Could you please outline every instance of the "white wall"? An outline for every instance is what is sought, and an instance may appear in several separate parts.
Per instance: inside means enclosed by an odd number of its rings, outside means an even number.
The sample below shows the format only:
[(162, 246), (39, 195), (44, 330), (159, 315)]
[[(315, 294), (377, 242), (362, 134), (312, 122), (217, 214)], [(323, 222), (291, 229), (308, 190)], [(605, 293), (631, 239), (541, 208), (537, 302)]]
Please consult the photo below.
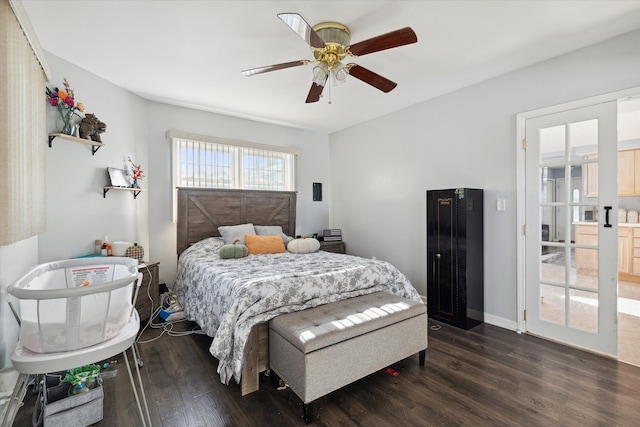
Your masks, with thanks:
[[(640, 85), (640, 32), (634, 32), (461, 90), (340, 132), (330, 135), (330, 169), (332, 200), (331, 222), (341, 228), (350, 253), (367, 257), (375, 256), (390, 261), (406, 274), (422, 295), (426, 295), (426, 190), (462, 187), (484, 188), (485, 248), (485, 312), (490, 316), (510, 322), (516, 322), (516, 149), (515, 117), (517, 113)], [(496, 201), (499, 197), (507, 200), (507, 212), (496, 212)]]
[[(83, 102), (87, 109), (107, 124), (107, 132), (101, 135), (104, 145), (93, 157), (88, 146), (64, 140), (54, 140), (53, 147), (47, 150), (47, 232), (40, 236), (39, 263), (74, 257), (93, 252), (94, 241), (108, 235), (111, 241), (122, 240), (140, 243), (145, 249), (145, 259), (160, 262), (160, 281), (172, 286), (175, 280), (177, 259), (176, 250), (176, 227), (172, 221), (171, 200), (171, 157), (170, 142), (165, 135), (167, 130), (177, 130), (267, 144), (302, 148), (303, 153), (298, 160), (297, 184), (298, 188), (297, 234), (312, 233), (329, 226), (329, 202), (312, 202), (312, 182), (328, 182), (328, 136), (320, 133), (262, 123), (145, 100), (53, 55), (47, 55), (53, 73), (52, 82), (62, 87), (63, 77), (68, 79), (78, 101)], [(139, 183), (145, 190), (135, 201), (130, 192), (110, 190), (104, 199), (102, 189), (108, 182), (106, 167), (124, 168), (125, 155), (129, 155), (143, 168), (145, 176)], [(50, 131), (55, 131), (57, 111), (49, 106), (47, 121)]]
[[(94, 241), (108, 236), (110, 241), (140, 242), (144, 248), (148, 246), (147, 198), (144, 193), (135, 200), (130, 192), (112, 190), (103, 198), (103, 186), (109, 184), (106, 167), (125, 168), (125, 156), (130, 156), (136, 162), (148, 167), (146, 144), (142, 143), (138, 136), (140, 125), (140, 98), (88, 72), (53, 55), (48, 54), (47, 59), (53, 72), (49, 86), (62, 88), (63, 80), (66, 76), (77, 100), (85, 104), (85, 113), (92, 113), (107, 125), (107, 131), (101, 135), (104, 145), (93, 156), (89, 145), (56, 138), (46, 152), (47, 182), (47, 231), (39, 237), (39, 263), (85, 255), (94, 252)], [(58, 115), (56, 108), (47, 106), (47, 126), (49, 132), (55, 132)], [(142, 180), (142, 188), (148, 183)]]
[(297, 234), (313, 233), (329, 226), (329, 204), (325, 196), (322, 202), (312, 202), (312, 182), (328, 182), (328, 135), (320, 133), (256, 122), (248, 120), (152, 102), (146, 102), (145, 107), (146, 122), (144, 127), (146, 134), (143, 139), (148, 143), (149, 155), (149, 224), (151, 232), (150, 241), (150, 259), (161, 262), (161, 281), (172, 287), (175, 280), (177, 260), (176, 249), (176, 227), (172, 220), (172, 195), (170, 141), (165, 135), (167, 130), (175, 130), (265, 144), (301, 148), (302, 152), (297, 164)]
[[(4, 246), (0, 246), (0, 357), (0, 369), (12, 366), (10, 358), (10, 355), (18, 340), (19, 326), (7, 303), (8, 294), (5, 292), (8, 286), (23, 276), (30, 267), (37, 264), (38, 241), (38, 237), (32, 237), (12, 244)], [(17, 304), (17, 300), (13, 299), (13, 303)]]

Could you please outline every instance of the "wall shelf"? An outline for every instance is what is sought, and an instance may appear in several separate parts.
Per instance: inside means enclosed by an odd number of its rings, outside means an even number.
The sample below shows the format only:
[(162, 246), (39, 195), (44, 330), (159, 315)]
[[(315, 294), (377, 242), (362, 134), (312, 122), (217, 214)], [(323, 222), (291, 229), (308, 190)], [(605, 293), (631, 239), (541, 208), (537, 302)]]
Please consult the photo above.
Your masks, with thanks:
[(103, 198), (106, 198), (106, 195), (108, 191), (112, 189), (115, 190), (122, 190), (129, 191), (133, 193), (134, 199), (136, 199), (139, 194), (145, 190), (141, 188), (129, 187), (120, 187), (108, 186), (104, 186), (103, 193)]
[(104, 143), (94, 141), (86, 139), (60, 133), (53, 133), (48, 135), (48, 144), (51, 149), (53, 140), (57, 137), (68, 140), (89, 145), (91, 145), (92, 153), (94, 155), (100, 147), (104, 146)]

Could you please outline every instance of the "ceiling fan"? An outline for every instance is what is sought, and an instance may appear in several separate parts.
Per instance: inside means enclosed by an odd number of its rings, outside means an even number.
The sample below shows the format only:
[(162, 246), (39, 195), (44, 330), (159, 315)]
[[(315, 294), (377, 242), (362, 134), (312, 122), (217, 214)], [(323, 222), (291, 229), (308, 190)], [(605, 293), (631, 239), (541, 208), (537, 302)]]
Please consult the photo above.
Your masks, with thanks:
[(336, 84), (342, 83), (350, 75), (386, 93), (394, 89), (398, 84), (355, 63), (343, 64), (344, 58), (348, 56), (356, 57), (417, 42), (417, 36), (410, 26), (384, 34), (350, 45), (350, 30), (342, 24), (335, 22), (325, 22), (312, 27), (307, 23), (301, 15), (294, 13), (281, 13), (278, 17), (309, 44), (312, 49), (314, 60), (301, 60), (250, 69), (242, 71), (243, 76), (249, 76), (314, 63), (312, 84), (305, 103), (311, 103), (319, 101), (327, 81), (331, 76)]

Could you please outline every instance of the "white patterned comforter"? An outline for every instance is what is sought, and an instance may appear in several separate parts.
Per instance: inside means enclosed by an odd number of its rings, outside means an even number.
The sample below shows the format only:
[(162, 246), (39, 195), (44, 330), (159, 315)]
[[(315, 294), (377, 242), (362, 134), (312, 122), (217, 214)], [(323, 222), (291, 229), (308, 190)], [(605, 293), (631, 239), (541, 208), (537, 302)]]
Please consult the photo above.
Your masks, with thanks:
[(214, 338), (210, 348), (211, 354), (219, 360), (218, 372), (223, 383), (228, 383), (232, 376), (239, 384), (241, 376), (243, 352), (251, 328), (280, 314), (301, 310), (323, 304), (379, 291), (383, 291), (421, 302), (420, 296), (405, 275), (388, 262), (368, 259), (322, 251), (308, 254), (284, 253), (280, 254), (254, 255), (238, 259), (221, 259), (218, 255), (218, 249), (225, 243), (219, 238), (209, 238), (194, 244), (182, 253), (179, 258), (177, 279), (175, 289), (187, 319), (196, 321), (207, 335)]

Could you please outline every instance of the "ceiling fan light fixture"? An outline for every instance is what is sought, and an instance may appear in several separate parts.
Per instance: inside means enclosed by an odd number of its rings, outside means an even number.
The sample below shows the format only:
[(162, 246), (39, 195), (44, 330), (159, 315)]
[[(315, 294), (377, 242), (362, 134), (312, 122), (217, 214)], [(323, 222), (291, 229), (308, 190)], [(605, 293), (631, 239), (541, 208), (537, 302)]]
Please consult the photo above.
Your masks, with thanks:
[(313, 77), (314, 75), (313, 82), (318, 85), (324, 86), (330, 71), (329, 66), (326, 61), (320, 61), (313, 69)]
[(343, 83), (346, 79), (349, 74), (349, 70), (347, 66), (346, 66), (341, 62), (339, 61), (334, 64), (333, 68), (333, 72), (335, 79), (338, 83)]

